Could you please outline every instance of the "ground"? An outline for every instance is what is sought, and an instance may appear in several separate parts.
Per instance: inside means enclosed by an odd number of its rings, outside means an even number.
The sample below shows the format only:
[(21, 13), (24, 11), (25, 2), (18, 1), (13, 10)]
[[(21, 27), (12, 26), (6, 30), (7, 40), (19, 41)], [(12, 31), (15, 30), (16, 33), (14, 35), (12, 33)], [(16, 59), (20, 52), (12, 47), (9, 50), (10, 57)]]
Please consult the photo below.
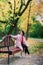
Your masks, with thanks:
[[(38, 54), (30, 54), (29, 56), (27, 55), (26, 57), (20, 58), (16, 60), (15, 61), (15, 65), (43, 65), (43, 50), (42, 49), (38, 52), (41, 54), (36, 53)], [(14, 65), (14, 61), (13, 63), (10, 64), (13, 65)]]
[[(40, 51), (35, 54), (25, 55), (27, 56), (23, 55), (23, 57), (20, 57), (20, 53), (16, 54), (14, 57), (10, 57), (10, 65), (43, 65), (43, 50), (41, 49)], [(8, 65), (4, 63), (8, 62), (7, 61), (7, 59), (2, 59), (4, 60), (0, 60), (2, 64), (0, 64), (1, 65)]]

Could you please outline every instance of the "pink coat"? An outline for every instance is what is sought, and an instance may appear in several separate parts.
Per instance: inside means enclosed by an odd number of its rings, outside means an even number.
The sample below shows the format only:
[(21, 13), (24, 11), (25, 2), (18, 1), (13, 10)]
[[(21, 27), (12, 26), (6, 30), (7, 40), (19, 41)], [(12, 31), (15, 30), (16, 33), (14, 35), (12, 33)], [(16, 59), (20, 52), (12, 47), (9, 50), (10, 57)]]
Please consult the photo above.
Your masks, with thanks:
[[(21, 45), (21, 37), (23, 37), (19, 34), (17, 35), (13, 36), (15, 35), (11, 35), (11, 38), (12, 36), (15, 40), (16, 38), (16, 44), (15, 42), (17, 48), (18, 46), (22, 51), (23, 49)], [(23, 39), (23, 43), (27, 45), (28, 46), (26, 42), (26, 40), (24, 36)]]

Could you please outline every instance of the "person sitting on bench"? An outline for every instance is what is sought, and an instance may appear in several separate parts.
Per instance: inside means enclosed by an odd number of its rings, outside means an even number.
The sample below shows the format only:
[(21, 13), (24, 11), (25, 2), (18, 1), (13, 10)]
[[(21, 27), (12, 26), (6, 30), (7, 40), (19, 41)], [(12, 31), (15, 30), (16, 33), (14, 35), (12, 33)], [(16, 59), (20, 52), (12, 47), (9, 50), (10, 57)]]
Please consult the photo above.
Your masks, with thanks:
[(26, 41), (26, 39), (24, 35), (24, 31), (22, 31), (20, 32), (21, 36), (21, 43), (22, 47), (25, 52), (25, 56), (26, 54), (27, 52), (29, 55), (28, 46), (29, 46)]
[(16, 40), (15, 45), (17, 47), (21, 49), (22, 52), (23, 50), (23, 49), (21, 45), (21, 35), (19, 34), (15, 35), (9, 35)]
[(18, 46), (21, 50), (21, 53), (24, 49), (26, 55), (27, 52), (29, 55), (28, 47), (28, 43), (27, 45), (26, 40), (24, 36), (24, 31), (20, 31), (20, 34), (14, 35), (12, 35), (10, 36), (16, 40), (16, 44), (15, 42), (17, 48)]

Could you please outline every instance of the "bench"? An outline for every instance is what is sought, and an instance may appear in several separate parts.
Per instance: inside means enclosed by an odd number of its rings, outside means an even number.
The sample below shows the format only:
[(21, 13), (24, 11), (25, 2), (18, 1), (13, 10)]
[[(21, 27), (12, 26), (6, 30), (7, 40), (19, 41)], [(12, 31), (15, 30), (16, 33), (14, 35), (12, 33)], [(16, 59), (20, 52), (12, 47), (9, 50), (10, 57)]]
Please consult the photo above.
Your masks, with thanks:
[[(7, 37), (6, 35), (2, 41), (0, 41), (0, 53), (4, 53), (8, 54), (8, 65), (9, 65), (9, 59), (10, 55), (12, 55), (16, 53), (21, 51), (20, 48), (15, 48), (14, 45), (15, 45), (13, 40), (12, 39), (10, 35), (7, 35)], [(6, 49), (3, 49), (4, 48)]]

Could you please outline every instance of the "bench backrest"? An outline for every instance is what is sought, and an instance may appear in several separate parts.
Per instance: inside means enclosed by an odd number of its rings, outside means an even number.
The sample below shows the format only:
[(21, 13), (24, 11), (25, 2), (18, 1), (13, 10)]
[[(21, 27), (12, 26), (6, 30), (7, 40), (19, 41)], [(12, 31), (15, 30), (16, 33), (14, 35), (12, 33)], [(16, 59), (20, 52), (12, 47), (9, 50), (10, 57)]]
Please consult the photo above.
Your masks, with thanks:
[(5, 47), (15, 46), (14, 45), (14, 43), (11, 37), (11, 36), (8, 35), (4, 37), (3, 41), (0, 42), (0, 48)]

